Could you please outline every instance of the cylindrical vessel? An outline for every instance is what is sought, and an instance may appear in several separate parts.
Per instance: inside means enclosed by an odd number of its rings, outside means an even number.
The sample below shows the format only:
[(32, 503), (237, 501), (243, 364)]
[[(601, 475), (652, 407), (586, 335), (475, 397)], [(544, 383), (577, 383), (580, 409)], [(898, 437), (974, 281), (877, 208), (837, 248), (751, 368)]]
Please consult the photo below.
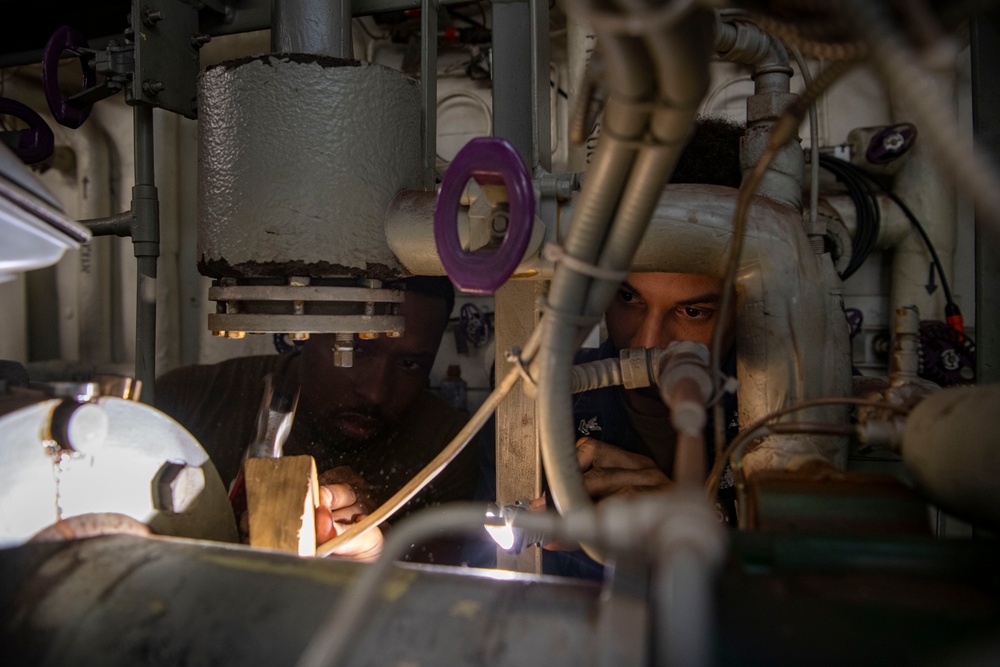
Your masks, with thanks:
[(207, 276), (244, 278), (302, 276), (390, 279), (405, 274), (385, 241), (384, 216), (389, 203), (398, 190), (421, 187), (419, 86), (397, 70), (367, 63), (320, 56), (267, 55), (223, 64), (205, 71), (199, 82), (199, 270)]
[[(0, 640), (5, 665), (251, 665), (293, 665), (363, 565), (334, 559), (302, 559), (279, 553), (209, 543), (117, 535), (69, 542), (36, 544), (0, 551)], [(602, 650), (600, 587), (592, 582), (536, 577), (500, 578), (487, 571), (413, 565), (400, 567), (385, 579), (378, 601), (364, 622), (344, 665), (589, 665)], [(613, 635), (626, 664), (639, 664), (646, 637), (634, 627), (635, 637), (620, 631)]]
[(997, 492), (997, 479), (1000, 468), (1000, 384), (971, 387), (951, 387), (925, 399), (915, 407), (907, 419), (903, 434), (902, 453), (904, 464), (918, 486), (935, 504), (965, 519), (983, 523), (989, 528), (1000, 529), (1000, 496)]

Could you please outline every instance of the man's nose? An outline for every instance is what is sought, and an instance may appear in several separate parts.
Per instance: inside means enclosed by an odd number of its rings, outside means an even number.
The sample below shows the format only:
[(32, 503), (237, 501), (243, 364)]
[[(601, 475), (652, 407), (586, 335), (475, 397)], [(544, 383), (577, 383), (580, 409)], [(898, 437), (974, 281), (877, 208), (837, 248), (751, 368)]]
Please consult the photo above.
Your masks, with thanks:
[(638, 348), (666, 347), (673, 339), (668, 319), (663, 313), (652, 312), (645, 315), (630, 341), (630, 346)]
[(354, 392), (369, 406), (377, 406), (382, 404), (391, 393), (391, 365), (390, 360), (378, 357), (369, 357), (357, 364), (353, 370), (354, 374)]

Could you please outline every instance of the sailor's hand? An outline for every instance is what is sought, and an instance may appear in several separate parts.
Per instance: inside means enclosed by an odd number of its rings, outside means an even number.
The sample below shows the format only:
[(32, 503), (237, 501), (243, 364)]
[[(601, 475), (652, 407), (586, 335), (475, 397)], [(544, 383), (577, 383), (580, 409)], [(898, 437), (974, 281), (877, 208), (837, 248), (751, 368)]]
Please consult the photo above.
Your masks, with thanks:
[(674, 484), (657, 466), (651, 458), (630, 452), (589, 437), (584, 437), (577, 441), (576, 450), (578, 463), (583, 476), (584, 488), (595, 502), (614, 496), (630, 496), (635, 494), (670, 490)]
[[(320, 487), (320, 504), (316, 511), (316, 528), (317, 544), (322, 544), (342, 534), (367, 516), (352, 485), (348, 484), (328, 484)], [(329, 555), (337, 556), (367, 562), (375, 561), (382, 552), (384, 542), (381, 530), (377, 527), (370, 530), (359, 538), (348, 542)]]

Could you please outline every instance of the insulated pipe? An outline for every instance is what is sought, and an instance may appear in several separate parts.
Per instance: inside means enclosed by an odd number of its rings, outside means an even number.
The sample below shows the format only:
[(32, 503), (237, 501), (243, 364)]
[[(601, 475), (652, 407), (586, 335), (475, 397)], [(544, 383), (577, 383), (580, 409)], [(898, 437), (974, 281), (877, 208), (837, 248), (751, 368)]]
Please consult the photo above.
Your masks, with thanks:
[[(851, 395), (850, 348), (839, 283), (828, 256), (812, 254), (798, 210), (758, 196), (749, 210), (744, 247), (737, 276), (736, 325), (739, 421), (741, 428), (777, 410), (807, 399)], [(632, 270), (722, 275), (738, 191), (722, 186), (694, 185), (669, 185), (666, 189), (633, 262)], [(763, 469), (788, 467), (805, 458), (823, 458), (842, 468), (846, 463), (846, 444), (822, 438), (802, 435), (794, 439), (766, 440), (746, 456), (745, 465), (748, 475)], [(797, 417), (811, 421), (845, 421), (845, 408), (820, 408)]]
[(996, 481), (1000, 471), (1000, 396), (1000, 385), (991, 385), (947, 388), (919, 403), (907, 418), (904, 429), (901, 452), (904, 464), (918, 486), (935, 504), (966, 519), (985, 522), (990, 528), (1000, 529), (1000, 495), (996, 491)]
[(271, 53), (300, 53), (329, 56), (348, 59), (353, 58), (353, 45), (351, 33), (351, 0), (271, 0)]
[[(957, 223), (957, 207), (955, 189), (941, 161), (928, 144), (917, 140), (895, 178), (894, 190), (913, 212), (924, 228), (933, 245), (942, 264), (941, 268), (949, 283), (954, 284), (954, 263)], [(892, 257), (891, 307), (895, 309), (915, 304), (924, 319), (945, 320), (945, 292), (938, 286), (929, 290), (932, 256), (925, 243), (898, 208), (891, 204), (893, 215), (903, 218), (909, 233), (895, 248)], [(926, 77), (933, 79), (945, 99), (953, 99), (952, 77), (925, 73)], [(894, 119), (908, 119), (911, 110), (899, 98), (899, 94), (891, 94)]]
[[(294, 665), (313, 636), (322, 631), (323, 620), (344, 600), (347, 585), (375, 567), (343, 560), (300, 558), (278, 552), (200, 541), (113, 535), (61, 542), (28, 544), (0, 551), (0, 638), (6, 666), (87, 664), (120, 667), (148, 664), (210, 664), (218, 667), (256, 665)], [(599, 653), (604, 604), (594, 582), (525, 577), (510, 582), (476, 570), (396, 563), (388, 577), (381, 579), (377, 603), (349, 641), (359, 657), (343, 664), (395, 665), (399, 664), (454, 665), (484, 662), (484, 646), (494, 664), (581, 665)], [(624, 647), (624, 664), (640, 664), (641, 641)], [(479, 531), (483, 531), (484, 502), (479, 514)]]

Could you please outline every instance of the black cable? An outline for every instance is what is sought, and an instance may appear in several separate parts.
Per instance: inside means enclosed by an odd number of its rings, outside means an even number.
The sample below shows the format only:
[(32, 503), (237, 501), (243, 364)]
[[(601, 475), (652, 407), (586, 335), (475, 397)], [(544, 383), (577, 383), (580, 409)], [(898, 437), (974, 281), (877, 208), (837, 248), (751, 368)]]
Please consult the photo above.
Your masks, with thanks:
[(825, 163), (839, 163), (839, 167), (846, 172), (852, 172), (854, 176), (860, 179), (873, 194), (876, 188), (882, 192), (894, 202), (900, 209), (920, 235), (932, 258), (933, 264), (939, 277), (947, 305), (951, 308), (957, 308), (952, 296), (950, 287), (937, 252), (924, 227), (919, 221), (911, 210), (900, 197), (877, 181), (857, 166), (830, 156), (821, 156), (821, 166)]
[(820, 166), (831, 173), (844, 185), (856, 208), (857, 220), (853, 251), (848, 265), (841, 274), (842, 280), (846, 280), (857, 271), (875, 248), (880, 229), (880, 213), (873, 186), (864, 174), (851, 164), (834, 157), (820, 154), (819, 159)]
[(932, 260), (940, 279), (947, 305), (953, 307), (957, 306), (953, 300), (951, 290), (947, 279), (944, 274), (942, 265), (936, 250), (924, 228), (909, 208), (895, 193), (876, 183), (881, 190), (897, 205), (919, 233), (932, 257)]

